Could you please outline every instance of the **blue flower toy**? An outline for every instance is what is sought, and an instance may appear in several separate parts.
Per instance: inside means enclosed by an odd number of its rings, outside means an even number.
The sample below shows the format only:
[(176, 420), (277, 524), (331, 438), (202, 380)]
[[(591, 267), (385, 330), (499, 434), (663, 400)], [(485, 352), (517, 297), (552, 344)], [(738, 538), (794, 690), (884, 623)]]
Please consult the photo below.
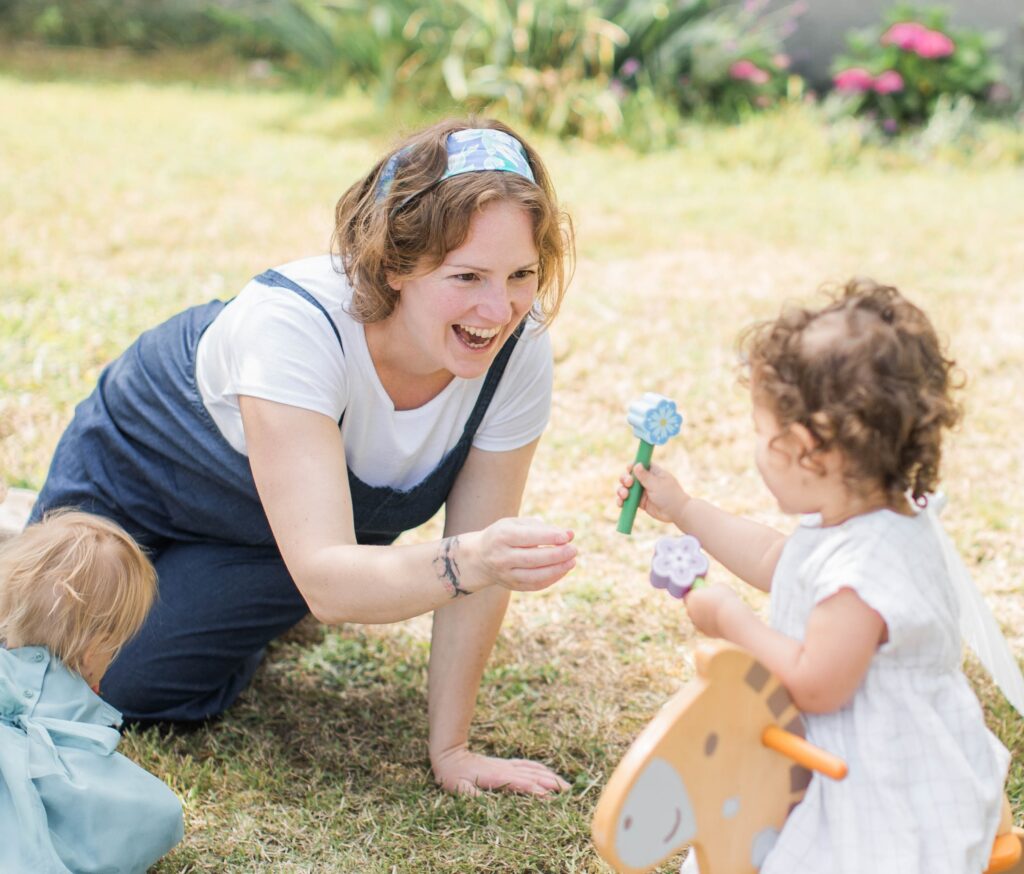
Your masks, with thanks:
[[(643, 464), (645, 468), (649, 468), (653, 452), (654, 445), (662, 445), (670, 438), (678, 434), (683, 421), (673, 401), (659, 394), (648, 392), (629, 405), (626, 421), (633, 427), (634, 434), (640, 441), (635, 461)], [(635, 480), (623, 505), (617, 529), (621, 533), (630, 534), (643, 489), (639, 482)]]

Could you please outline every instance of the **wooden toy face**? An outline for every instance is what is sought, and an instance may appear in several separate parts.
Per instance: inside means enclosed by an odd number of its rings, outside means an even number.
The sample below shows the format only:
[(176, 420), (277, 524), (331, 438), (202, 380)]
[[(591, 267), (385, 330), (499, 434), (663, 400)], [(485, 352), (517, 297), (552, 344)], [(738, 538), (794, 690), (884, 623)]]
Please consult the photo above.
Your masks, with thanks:
[(632, 868), (641, 869), (649, 867), (692, 841), (697, 832), (695, 812), (684, 783), (674, 766), (666, 759), (656, 756), (649, 760), (630, 789), (617, 819), (615, 839), (615, 847), (620, 858)]
[(742, 650), (718, 643), (698, 655), (698, 677), (664, 707), (634, 743), (611, 778), (594, 814), (593, 832), (598, 851), (617, 871), (643, 872), (692, 842), (703, 874), (754, 874), (771, 848), (792, 805), (800, 800), (811, 776), (808, 771), (762, 745), (762, 731), (773, 723), (803, 736), (803, 724), (787, 693), (767, 671)]

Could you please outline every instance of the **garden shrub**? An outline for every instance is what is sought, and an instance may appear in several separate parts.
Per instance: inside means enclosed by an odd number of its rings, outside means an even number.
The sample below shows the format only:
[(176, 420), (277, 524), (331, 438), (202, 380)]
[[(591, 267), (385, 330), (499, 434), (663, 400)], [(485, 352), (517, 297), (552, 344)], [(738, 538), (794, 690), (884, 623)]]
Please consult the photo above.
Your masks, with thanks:
[(745, 0), (741, 3), (725, 3), (718, 0), (681, 0), (671, 5), (650, 0), (605, 0), (606, 15), (625, 30), (630, 40), (619, 50), (618, 81), (634, 90), (646, 86), (673, 103), (681, 112), (731, 121), (756, 110), (777, 104), (791, 89), (788, 57), (783, 50), (783, 42), (793, 31), (806, 6), (800, 1), (769, 11), (766, 0)]
[(594, 140), (619, 138), (643, 148), (670, 144), (682, 113), (728, 119), (777, 103), (786, 93), (792, 78), (781, 45), (800, 11), (799, 3), (768, 13), (765, 0), (732, 3), (719, 0), (548, 0), (385, 0), (369, 3), (352, 0), (265, 0), (241, 5), (234, 15), (241, 25), (256, 29), (264, 40), (277, 42), (293, 62), (294, 75), (330, 87), (353, 79), (376, 92), (382, 104), (398, 98), (428, 108), (457, 103), (473, 110), (503, 114), (559, 135), (575, 135)]
[(950, 28), (947, 10), (903, 4), (888, 10), (880, 27), (854, 32), (847, 36), (848, 53), (834, 60), (833, 69), (835, 90), (845, 98), (845, 111), (874, 117), (887, 133), (896, 133), (904, 127), (926, 122), (940, 106), (947, 107), (959, 98), (968, 98), (976, 103), (983, 103), (998, 89), (1004, 74), (995, 51), (999, 41), (997, 36), (966, 28)]

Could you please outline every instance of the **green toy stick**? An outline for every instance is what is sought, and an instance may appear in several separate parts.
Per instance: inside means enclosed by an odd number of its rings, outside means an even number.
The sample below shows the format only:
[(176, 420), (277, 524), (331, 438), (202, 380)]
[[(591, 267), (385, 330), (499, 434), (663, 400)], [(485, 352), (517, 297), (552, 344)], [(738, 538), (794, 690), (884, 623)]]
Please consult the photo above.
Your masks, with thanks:
[[(678, 434), (683, 421), (673, 401), (659, 394), (648, 392), (630, 404), (627, 413), (627, 421), (633, 428), (634, 434), (640, 441), (634, 464), (639, 463), (649, 469), (655, 445), (662, 445), (670, 438)], [(616, 531), (625, 534), (631, 534), (633, 523), (643, 492), (643, 486), (635, 479), (623, 504)]]

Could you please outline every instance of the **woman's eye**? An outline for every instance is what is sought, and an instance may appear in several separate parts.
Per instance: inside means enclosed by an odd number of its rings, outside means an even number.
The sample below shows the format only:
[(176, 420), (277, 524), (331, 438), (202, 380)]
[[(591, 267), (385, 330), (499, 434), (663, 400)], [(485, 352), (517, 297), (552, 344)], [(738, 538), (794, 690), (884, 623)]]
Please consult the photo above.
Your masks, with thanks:
[(477, 279), (477, 274), (473, 273), (461, 273), (454, 276), (455, 279), (461, 282), (471, 282)]
[(527, 269), (518, 271), (512, 274), (511, 278), (517, 280), (523, 280), (535, 275), (536, 271), (532, 269)]

